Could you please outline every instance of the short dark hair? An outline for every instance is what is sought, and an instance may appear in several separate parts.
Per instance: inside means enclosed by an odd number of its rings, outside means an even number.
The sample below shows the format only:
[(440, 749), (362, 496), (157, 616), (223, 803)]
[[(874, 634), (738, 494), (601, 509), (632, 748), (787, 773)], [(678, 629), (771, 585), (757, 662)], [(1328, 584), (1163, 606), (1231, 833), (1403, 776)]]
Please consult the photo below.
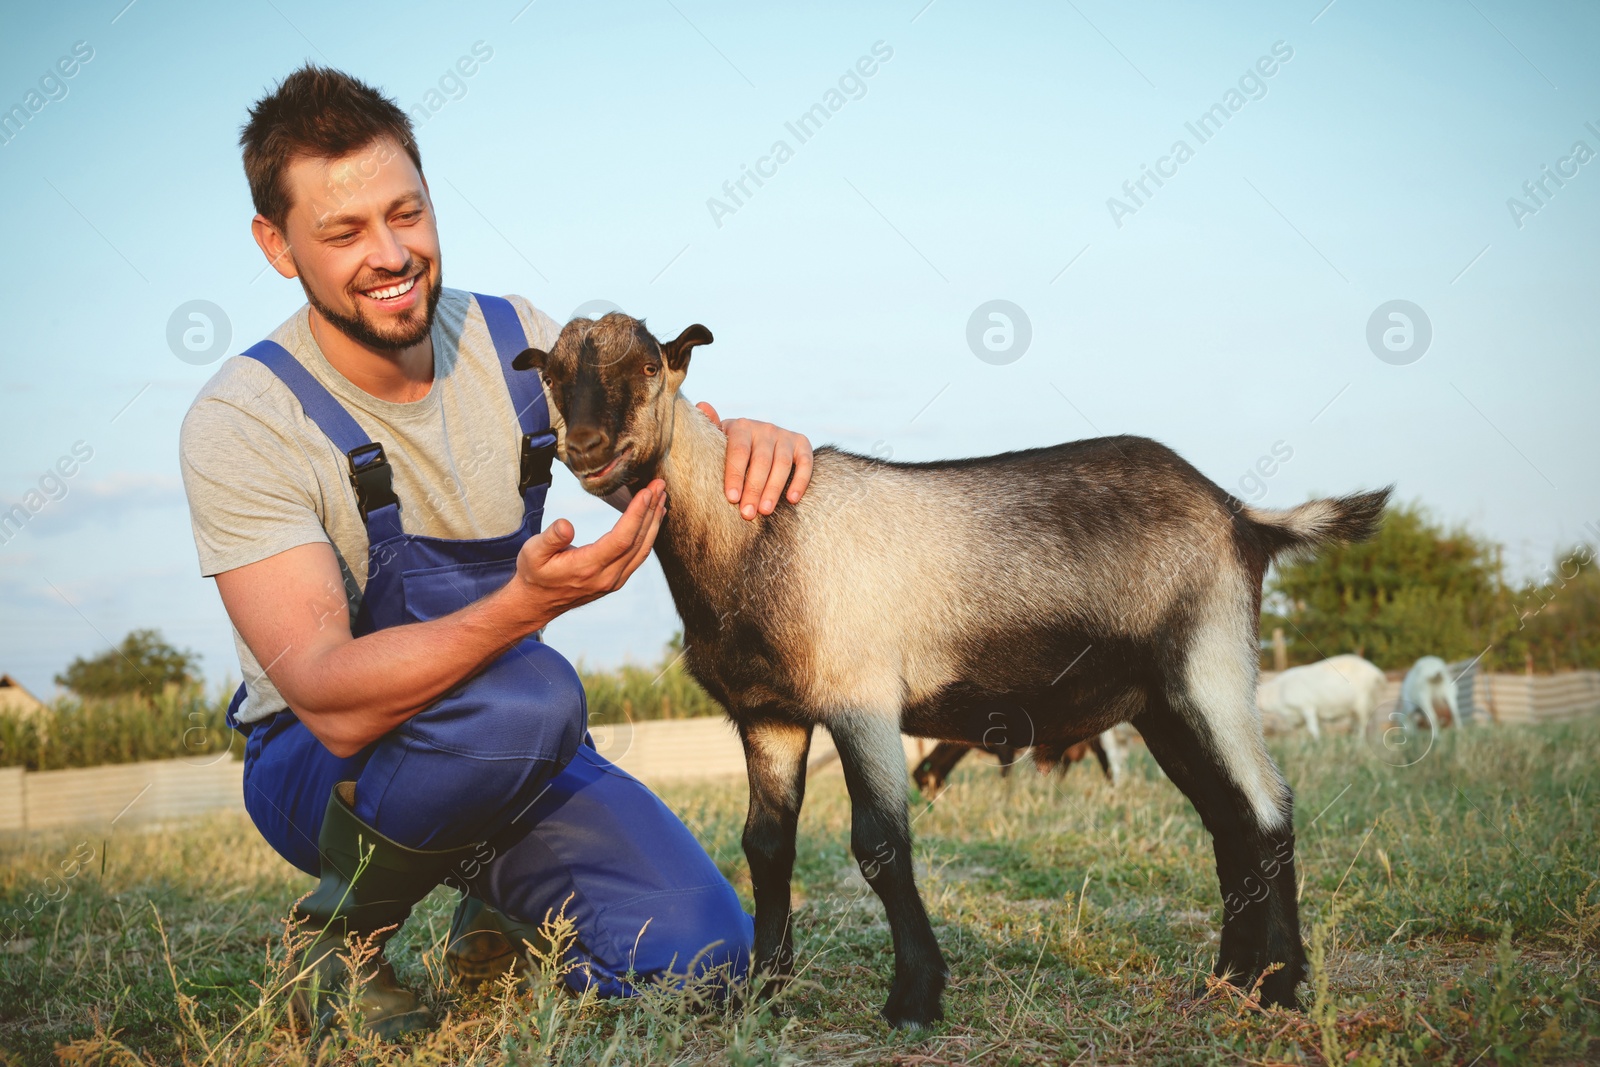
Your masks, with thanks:
[(308, 63), (281, 81), (275, 90), (255, 103), (240, 134), (244, 166), (256, 211), (283, 230), (292, 203), (283, 175), (296, 157), (338, 158), (388, 136), (400, 145), (421, 173), (422, 165), (410, 119), (395, 102), (371, 86), (340, 71)]

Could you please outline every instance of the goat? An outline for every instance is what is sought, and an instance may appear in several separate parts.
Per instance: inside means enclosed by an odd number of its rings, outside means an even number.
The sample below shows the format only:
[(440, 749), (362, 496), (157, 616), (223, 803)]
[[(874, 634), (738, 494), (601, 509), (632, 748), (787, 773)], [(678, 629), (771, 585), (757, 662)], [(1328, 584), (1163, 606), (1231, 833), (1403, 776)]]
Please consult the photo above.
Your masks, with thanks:
[[(924, 796), (931, 800), (941, 795), (954, 768), (972, 751), (980, 749), (997, 757), (1002, 777), (1007, 777), (1021, 750), (1015, 745), (985, 741), (977, 746), (941, 740), (928, 756), (919, 762), (912, 774), (913, 780)], [(1063, 770), (1093, 754), (1099, 763), (1106, 778), (1114, 787), (1120, 783), (1124, 765), (1123, 749), (1113, 730), (1107, 730), (1098, 736), (1071, 746), (1063, 753), (1060, 765)], [(1051, 769), (1040, 765), (1041, 772)]]
[(1450, 677), (1448, 665), (1438, 656), (1425, 656), (1418, 659), (1405, 676), (1401, 689), (1399, 710), (1403, 723), (1409, 728), (1419, 714), (1426, 720), (1431, 733), (1437, 734), (1441, 726), (1448, 727), (1461, 721), (1458, 703), (1457, 682)]
[(895, 952), (894, 976), (883, 1015), (894, 1026), (922, 1026), (941, 1018), (947, 968), (913, 877), (902, 733), (975, 745), (993, 730), (996, 703), (1009, 736), (1026, 736), (1044, 763), (1116, 724), (1132, 721), (1163, 769), (1194, 804), (1213, 839), (1225, 909), (1216, 973), (1248, 987), (1260, 976), (1266, 1003), (1292, 1006), (1306, 967), (1296, 898), (1291, 791), (1267, 751), (1255, 702), (1261, 581), (1274, 556), (1373, 533), (1390, 489), (1266, 512), (1237, 501), (1171, 450), (1147, 438), (1105, 437), (989, 457), (928, 463), (894, 463), (826, 447), (815, 450), (812, 481), (802, 501), (754, 521), (741, 519), (724, 494), (725, 436), (680, 393), (693, 349), (714, 339), (700, 324), (661, 345), (638, 319), (616, 313), (568, 322), (551, 350), (527, 349), (513, 366), (538, 369), (551, 407), (558, 455), (588, 492), (601, 496), (664, 478), (670, 503), (654, 547), (684, 626), (687, 667), (732, 718), (746, 751), (750, 798), (743, 838), (756, 905), (754, 967), (778, 983), (794, 969), (790, 884), (812, 727), (823, 722), (836, 743), (852, 805), (852, 851), (886, 913)]
[(1381, 701), (1386, 679), (1382, 670), (1360, 656), (1343, 653), (1315, 663), (1287, 669), (1274, 678), (1261, 684), (1257, 693), (1258, 705), (1264, 714), (1301, 718), (1312, 739), (1320, 739), (1320, 723), (1351, 719), (1353, 733), (1364, 737), (1373, 713)]

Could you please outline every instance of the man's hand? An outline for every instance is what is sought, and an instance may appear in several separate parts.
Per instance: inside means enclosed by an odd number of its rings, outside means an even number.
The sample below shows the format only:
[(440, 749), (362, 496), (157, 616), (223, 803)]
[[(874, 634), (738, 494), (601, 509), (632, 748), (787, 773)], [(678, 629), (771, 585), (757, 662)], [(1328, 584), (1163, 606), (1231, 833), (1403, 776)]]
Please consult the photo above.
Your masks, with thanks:
[(559, 519), (523, 545), (517, 560), (517, 575), (508, 591), (525, 598), (536, 614), (532, 617), (539, 629), (559, 614), (619, 589), (648, 556), (665, 513), (667, 495), (664, 481), (657, 479), (632, 497), (623, 515), (611, 530), (591, 544), (572, 549), (575, 531), (568, 519)]
[(725, 473), (725, 486), (729, 502), (738, 504), (741, 516), (748, 520), (773, 513), (792, 471), (793, 476), (785, 498), (791, 503), (799, 503), (810, 480), (812, 469), (812, 450), (809, 440), (803, 435), (768, 423), (745, 419), (731, 419), (723, 422), (709, 402), (695, 405), (724, 431), (728, 439)]

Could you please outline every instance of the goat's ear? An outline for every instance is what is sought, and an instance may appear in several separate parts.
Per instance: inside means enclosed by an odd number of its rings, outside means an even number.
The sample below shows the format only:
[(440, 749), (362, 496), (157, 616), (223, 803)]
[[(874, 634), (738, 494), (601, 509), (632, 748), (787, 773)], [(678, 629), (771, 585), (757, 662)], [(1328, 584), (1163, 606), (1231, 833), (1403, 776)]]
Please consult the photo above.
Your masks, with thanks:
[(548, 352), (535, 348), (529, 348), (513, 359), (512, 366), (515, 370), (541, 369), (548, 358)]
[(685, 329), (676, 339), (661, 346), (663, 355), (669, 368), (676, 371), (682, 370), (686, 367), (692, 349), (699, 345), (709, 344), (713, 342), (713, 336), (710, 330), (701, 324), (694, 324)]

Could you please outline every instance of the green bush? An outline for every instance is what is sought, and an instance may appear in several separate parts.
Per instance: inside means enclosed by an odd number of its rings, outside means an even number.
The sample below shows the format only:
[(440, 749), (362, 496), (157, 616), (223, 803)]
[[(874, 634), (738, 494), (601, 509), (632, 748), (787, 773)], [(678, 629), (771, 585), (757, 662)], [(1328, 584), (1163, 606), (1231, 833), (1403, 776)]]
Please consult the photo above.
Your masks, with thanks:
[(225, 725), (225, 714), (233, 689), (225, 688), (210, 697), (201, 686), (168, 686), (153, 696), (135, 694), (98, 698), (61, 698), (33, 713), (0, 713), (0, 766), (21, 766), (29, 770), (46, 770), (184, 757), (202, 763), (221, 758), (231, 749), (233, 758), (242, 760), (243, 740)]
[(1375, 538), (1363, 543), (1330, 546), (1307, 558), (1285, 560), (1273, 567), (1265, 584), (1261, 629), (1264, 635), (1283, 629), (1290, 665), (1314, 662), (1328, 656), (1355, 652), (1387, 670), (1404, 670), (1423, 655), (1437, 655), (1449, 660), (1479, 659), (1483, 670), (1522, 672), (1530, 661), (1537, 672), (1600, 668), (1600, 574), (1593, 545), (1578, 544), (1558, 555), (1539, 577), (1515, 586), (1506, 575), (1503, 546), (1461, 525), (1445, 526), (1418, 503), (1391, 505)]
[(592, 671), (579, 664), (578, 669), (588, 700), (589, 720), (594, 725), (611, 725), (643, 720), (680, 719), (719, 715), (723, 710), (691, 676), (683, 664), (681, 638), (675, 635), (657, 665), (646, 667), (629, 664), (612, 670)]
[[(20, 766), (33, 771), (174, 758), (208, 762), (231, 751), (233, 759), (243, 758), (243, 739), (225, 725), (225, 712), (234, 689), (230, 685), (209, 697), (202, 687), (170, 685), (152, 697), (136, 694), (91, 698), (62, 697), (35, 713), (0, 713), (0, 766)], [(688, 673), (682, 664), (681, 647), (676, 638), (655, 666), (626, 665), (609, 671), (578, 668), (588, 698), (590, 723), (611, 725), (643, 720), (680, 719), (721, 714), (721, 709)]]
[(1528, 582), (1515, 592), (1511, 614), (1516, 628), (1486, 658), (1492, 669), (1521, 670), (1529, 661), (1540, 672), (1600, 668), (1600, 567), (1596, 566), (1596, 548), (1581, 543), (1558, 555), (1545, 570), (1543, 580)]

